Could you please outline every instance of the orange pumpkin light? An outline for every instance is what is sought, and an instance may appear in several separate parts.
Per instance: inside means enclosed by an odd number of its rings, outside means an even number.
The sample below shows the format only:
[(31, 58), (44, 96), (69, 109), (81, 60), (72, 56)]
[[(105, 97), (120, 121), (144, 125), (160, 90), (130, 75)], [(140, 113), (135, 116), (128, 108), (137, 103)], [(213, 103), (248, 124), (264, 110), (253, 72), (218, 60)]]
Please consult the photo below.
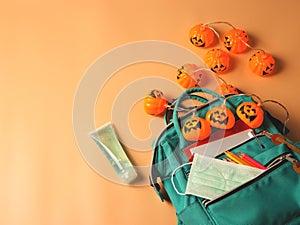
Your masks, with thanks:
[(252, 128), (256, 128), (260, 126), (263, 122), (264, 118), (264, 112), (261, 108), (261, 104), (257, 104), (253, 102), (244, 102), (237, 107), (236, 112), (237, 116), (245, 123), (250, 127)]
[(230, 59), (228, 54), (222, 50), (220, 49), (211, 49), (205, 54), (204, 59), (205, 64), (214, 72), (218, 74), (222, 74), (226, 72), (229, 68)]
[(203, 140), (209, 137), (211, 132), (211, 128), (209, 122), (202, 118), (193, 116), (194, 117), (189, 118), (184, 124), (182, 128), (182, 134), (184, 138), (188, 141), (196, 141)]
[(229, 109), (224, 106), (216, 106), (209, 110), (206, 115), (206, 119), (210, 124), (211, 126), (222, 129), (230, 129), (234, 126), (235, 122), (235, 118), (233, 114), (230, 109)]
[(165, 112), (166, 108), (167, 108), (168, 104), (167, 100), (164, 98), (163, 93), (159, 90), (153, 89), (144, 99), (144, 109), (146, 113), (152, 115), (156, 116), (160, 115)]
[(192, 44), (196, 46), (197, 47), (203, 47), (207, 48), (207, 47), (211, 46), (214, 41), (214, 33), (209, 27), (202, 24), (198, 24), (191, 29), (189, 34), (189, 38)]
[(178, 70), (177, 78), (177, 82), (183, 87), (187, 89), (198, 86), (198, 82), (196, 80), (191, 74), (193, 74), (193, 71), (197, 69), (198, 68), (196, 65), (192, 64), (185, 64), (179, 69)]
[(238, 89), (237, 88), (230, 84), (227, 84), (223, 83), (220, 85), (221, 91), (221, 92), (223, 95), (226, 94), (238, 94), (240, 93)]
[(249, 60), (249, 66), (252, 72), (260, 76), (267, 76), (273, 73), (273, 72), (275, 68), (275, 61), (271, 54), (265, 52), (260, 50), (261, 51), (257, 51)]
[(230, 52), (235, 53), (241, 53), (247, 50), (247, 45), (245, 45), (249, 43), (249, 39), (247, 34), (244, 30), (238, 29), (232, 29), (230, 30), (224, 34), (224, 44), (225, 46)]

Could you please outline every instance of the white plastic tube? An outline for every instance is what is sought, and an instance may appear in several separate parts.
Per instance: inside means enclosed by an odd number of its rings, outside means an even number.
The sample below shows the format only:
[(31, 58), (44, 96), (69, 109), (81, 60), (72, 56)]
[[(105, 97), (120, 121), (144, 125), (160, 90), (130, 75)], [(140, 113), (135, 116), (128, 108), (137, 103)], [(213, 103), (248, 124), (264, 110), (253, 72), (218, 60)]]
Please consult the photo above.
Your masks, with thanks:
[(121, 178), (123, 182), (128, 183), (132, 182), (138, 176), (132, 164), (128, 158), (125, 152), (118, 139), (114, 129), (110, 121), (89, 134), (91, 138), (95, 141), (99, 148), (103, 153), (106, 157), (119, 177)]

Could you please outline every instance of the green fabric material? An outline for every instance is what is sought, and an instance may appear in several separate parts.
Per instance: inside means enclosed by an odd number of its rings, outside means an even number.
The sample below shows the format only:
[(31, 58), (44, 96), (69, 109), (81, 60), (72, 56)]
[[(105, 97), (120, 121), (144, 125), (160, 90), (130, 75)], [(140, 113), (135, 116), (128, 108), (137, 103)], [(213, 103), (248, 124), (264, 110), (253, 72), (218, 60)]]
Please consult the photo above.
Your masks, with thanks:
[(277, 225), (282, 225), (300, 216), (300, 207), (299, 203), (300, 199), (300, 184), (299, 175), (294, 172), (290, 163), (285, 163), (284, 165), (267, 175), (252, 184), (247, 186), (241, 190), (219, 201), (212, 204), (207, 207), (207, 212), (215, 218), (216, 224), (222, 225), (225, 224), (244, 224), (263, 225), (268, 224)]
[(179, 224), (199, 225), (208, 225), (213, 224), (210, 217), (205, 213), (205, 210), (201, 204), (197, 202), (194, 202), (183, 210), (179, 215), (178, 213), (178, 218)]
[[(178, 219), (178, 225), (270, 225), (279, 225), (288, 224), (293, 225), (300, 224), (300, 175), (293, 170), (291, 163), (286, 161), (279, 166), (266, 172), (253, 181), (248, 183), (242, 187), (231, 193), (206, 206), (204, 199), (190, 195), (184, 196), (177, 194), (170, 180), (171, 172), (178, 166), (189, 161), (181, 149), (193, 144), (184, 140), (181, 135), (180, 126), (191, 114), (177, 118), (177, 113), (175, 108), (176, 115), (172, 121), (156, 140), (153, 145), (154, 152), (152, 166), (152, 178), (155, 183), (156, 177), (160, 177), (170, 200), (174, 205)], [(283, 144), (276, 147), (268, 137), (263, 136), (258, 139), (263, 143), (264, 149), (260, 148), (256, 140), (253, 139), (232, 150), (235, 154), (242, 151), (263, 164), (267, 164), (279, 156), (286, 153), (291, 153), (295, 159), (300, 160), (300, 156), (295, 154)], [(264, 121), (261, 127), (254, 130), (257, 133), (263, 130), (267, 130), (271, 133), (281, 133), (283, 125), (279, 121), (275, 119), (267, 112), (264, 113)], [(176, 186), (180, 192), (184, 192), (186, 187), (190, 166), (186, 166), (177, 171), (174, 180)], [(243, 95), (239, 95), (231, 97), (227, 100), (226, 104), (236, 116), (235, 111), (236, 107), (243, 102), (252, 101), (251, 97)], [(209, 109), (216, 105), (221, 105), (222, 99), (208, 105), (204, 105), (201, 109), (197, 110), (196, 115), (203, 117)], [(197, 88), (184, 94), (189, 95), (197, 91), (204, 92), (208, 92), (204, 89), (197, 89)], [(300, 148), (300, 142), (296, 145)]]

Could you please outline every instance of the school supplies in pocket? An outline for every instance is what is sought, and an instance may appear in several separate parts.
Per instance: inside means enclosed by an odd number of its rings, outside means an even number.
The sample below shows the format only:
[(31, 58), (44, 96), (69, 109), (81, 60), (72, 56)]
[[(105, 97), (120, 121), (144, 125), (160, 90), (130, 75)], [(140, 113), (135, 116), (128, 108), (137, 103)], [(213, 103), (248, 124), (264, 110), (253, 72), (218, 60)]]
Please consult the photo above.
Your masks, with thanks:
[(176, 192), (180, 195), (190, 194), (196, 196), (211, 200), (221, 196), (230, 191), (253, 179), (263, 172), (263, 170), (245, 165), (241, 165), (224, 161), (201, 155), (196, 153), (193, 160), (193, 163), (187, 163), (191, 165), (191, 169), (188, 180), (185, 192), (183, 193), (179, 192), (177, 189), (173, 179), (176, 171), (186, 164), (180, 166), (174, 170), (171, 176), (172, 184)]

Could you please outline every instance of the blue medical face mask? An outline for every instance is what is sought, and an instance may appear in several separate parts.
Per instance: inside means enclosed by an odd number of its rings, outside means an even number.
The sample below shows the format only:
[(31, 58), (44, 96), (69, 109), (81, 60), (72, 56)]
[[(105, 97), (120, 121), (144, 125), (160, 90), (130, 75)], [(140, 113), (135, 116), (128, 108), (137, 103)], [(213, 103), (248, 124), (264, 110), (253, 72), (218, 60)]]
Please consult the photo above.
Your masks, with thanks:
[[(180, 166), (175, 169), (172, 174), (171, 180), (175, 190), (178, 194), (183, 195), (188, 194), (193, 195), (207, 199), (214, 199), (221, 196), (237, 187), (261, 174), (264, 170), (259, 169), (252, 167), (233, 163), (197, 154), (195, 154), (194, 159), (192, 163), (188, 163)], [(175, 185), (174, 180), (174, 176), (176, 171), (187, 164), (192, 164), (185, 192), (183, 193), (178, 191)]]

